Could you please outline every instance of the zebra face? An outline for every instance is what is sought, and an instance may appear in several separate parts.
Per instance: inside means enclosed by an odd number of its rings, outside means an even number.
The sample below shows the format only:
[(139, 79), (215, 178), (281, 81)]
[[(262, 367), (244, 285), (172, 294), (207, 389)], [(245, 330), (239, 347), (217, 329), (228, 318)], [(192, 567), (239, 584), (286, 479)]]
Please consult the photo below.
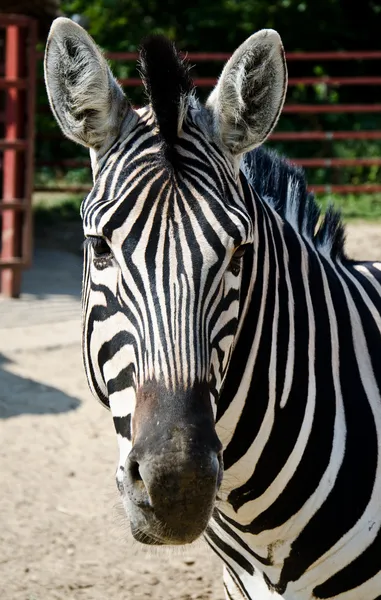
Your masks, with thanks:
[[(95, 182), (94, 189), (83, 204), (83, 219), (86, 238), (86, 279), (84, 287), (84, 357), (90, 385), (98, 397), (111, 408), (120, 445), (120, 456), (117, 480), (136, 537), (142, 541), (181, 543), (194, 540), (204, 529), (209, 519), (222, 476), (221, 445), (215, 433), (214, 422), (220, 392), (231, 354), (240, 311), (240, 290), (245, 250), (249, 256), (253, 229), (250, 215), (242, 200), (232, 166), (217, 146), (200, 131), (199, 119), (206, 118), (196, 106), (187, 116), (177, 143), (177, 153), (187, 152), (187, 161), (173, 172), (163, 159), (151, 109), (140, 111), (139, 118), (109, 155)], [(113, 190), (105, 197), (105, 186)]]
[(239, 173), (240, 156), (263, 141), (274, 126), (283, 103), (286, 77), (281, 42), (276, 32), (263, 31), (250, 37), (232, 56), (205, 107), (194, 96), (187, 69), (169, 42), (157, 36), (146, 41), (141, 52), (142, 77), (149, 97), (149, 107), (138, 111), (132, 109), (92, 39), (76, 24), (63, 18), (54, 21), (46, 49), (45, 74), (51, 107), (65, 135), (91, 148), (94, 185), (81, 210), (86, 238), (83, 286), (83, 357), (90, 387), (99, 401), (111, 408), (120, 448), (117, 482), (136, 539), (148, 544), (180, 544), (194, 541), (204, 530), (211, 515), (223, 473), (221, 447), (215, 428), (218, 400), (244, 309), (243, 281), (251, 278), (254, 234), (253, 206), (248, 204)]

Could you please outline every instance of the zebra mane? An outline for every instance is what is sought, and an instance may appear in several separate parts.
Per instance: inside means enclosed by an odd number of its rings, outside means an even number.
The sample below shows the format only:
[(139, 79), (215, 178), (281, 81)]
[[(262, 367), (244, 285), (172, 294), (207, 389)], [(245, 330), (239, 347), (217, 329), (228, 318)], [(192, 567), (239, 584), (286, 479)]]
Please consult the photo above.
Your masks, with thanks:
[(147, 93), (149, 102), (152, 106), (163, 143), (164, 156), (172, 163), (175, 157), (174, 146), (181, 129), (189, 98), (193, 89), (193, 84), (189, 74), (189, 65), (181, 59), (173, 43), (163, 36), (159, 35), (153, 35), (144, 39), (141, 45), (139, 65), (141, 77)]
[(299, 233), (313, 242), (314, 246), (323, 253), (329, 253), (332, 258), (345, 258), (344, 246), (345, 238), (345, 230), (341, 218), (341, 213), (330, 205), (323, 217), (321, 213), (321, 209), (313, 193), (308, 191), (304, 170), (279, 156), (276, 152), (259, 147), (245, 155), (243, 161), (243, 170), (250, 183), (261, 198), (270, 205), (286, 221)]

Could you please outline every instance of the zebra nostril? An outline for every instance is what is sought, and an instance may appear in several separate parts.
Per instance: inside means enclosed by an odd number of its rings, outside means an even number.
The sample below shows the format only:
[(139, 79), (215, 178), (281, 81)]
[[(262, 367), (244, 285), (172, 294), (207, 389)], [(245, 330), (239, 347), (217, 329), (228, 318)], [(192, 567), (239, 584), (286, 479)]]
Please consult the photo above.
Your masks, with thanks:
[(126, 470), (126, 475), (125, 479), (126, 485), (126, 490), (130, 498), (135, 505), (143, 509), (152, 509), (152, 506), (149, 494), (141, 474), (140, 469), (139, 462), (133, 459), (128, 459), (128, 466)]
[(131, 479), (133, 482), (137, 482), (141, 481), (143, 484), (143, 480), (139, 469), (139, 463), (136, 461), (131, 460), (129, 464), (129, 472)]

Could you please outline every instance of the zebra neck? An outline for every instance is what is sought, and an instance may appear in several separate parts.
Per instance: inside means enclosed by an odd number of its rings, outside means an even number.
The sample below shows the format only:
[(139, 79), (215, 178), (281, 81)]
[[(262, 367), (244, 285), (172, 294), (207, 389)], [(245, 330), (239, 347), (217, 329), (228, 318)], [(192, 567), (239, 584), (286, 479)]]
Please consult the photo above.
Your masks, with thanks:
[[(294, 408), (298, 412), (297, 427), (305, 411), (309, 396), (312, 392), (308, 374), (314, 370), (310, 363), (309, 351), (312, 311), (308, 306), (307, 290), (309, 271), (309, 262), (317, 255), (302, 237), (289, 223), (282, 220), (269, 205), (253, 193), (254, 251), (252, 256), (245, 257), (241, 294), (242, 311), (238, 327), (237, 339), (218, 405), (217, 420), (217, 432), (224, 446), (224, 460), (226, 472), (235, 464), (234, 481), (227, 479), (230, 490), (240, 487), (247, 479), (247, 469), (242, 467), (242, 480), (238, 471), (241, 458), (246, 463), (245, 453), (252, 445), (253, 451), (250, 461), (254, 468), (262, 453), (267, 441), (272, 435), (275, 418), (282, 413), (281, 419), (286, 427), (293, 428)], [(279, 451), (282, 452), (281, 443), (279, 439)], [(241, 441), (247, 440), (247, 448)], [(319, 302), (318, 294), (315, 300)]]

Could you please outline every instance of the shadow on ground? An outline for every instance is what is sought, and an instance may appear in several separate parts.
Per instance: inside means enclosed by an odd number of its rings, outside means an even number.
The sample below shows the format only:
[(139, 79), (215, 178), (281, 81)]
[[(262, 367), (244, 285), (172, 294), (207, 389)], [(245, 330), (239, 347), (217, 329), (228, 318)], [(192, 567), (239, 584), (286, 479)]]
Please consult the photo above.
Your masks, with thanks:
[(57, 414), (77, 409), (81, 403), (79, 399), (68, 395), (60, 390), (50, 386), (39, 383), (29, 378), (23, 378), (8, 371), (3, 367), (7, 364), (11, 364), (10, 360), (0, 353), (0, 419), (8, 418), (24, 414), (33, 414), (37, 415), (50, 414)]

